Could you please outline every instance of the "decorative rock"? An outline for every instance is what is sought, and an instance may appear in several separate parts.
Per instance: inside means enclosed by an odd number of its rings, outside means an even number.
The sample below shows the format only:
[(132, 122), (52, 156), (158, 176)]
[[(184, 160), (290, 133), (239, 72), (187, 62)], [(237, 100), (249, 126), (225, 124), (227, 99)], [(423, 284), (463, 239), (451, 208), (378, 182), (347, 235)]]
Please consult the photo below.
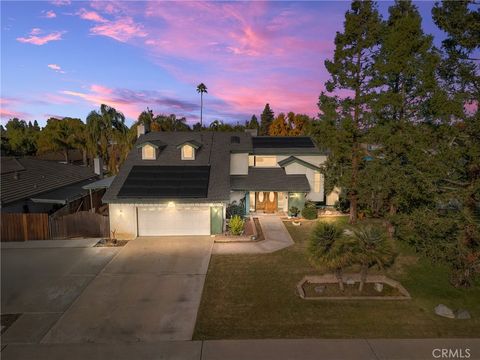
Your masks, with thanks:
[(464, 309), (460, 309), (456, 311), (455, 316), (456, 319), (471, 319), (471, 316), (468, 310)]
[(451, 309), (446, 306), (442, 304), (440, 304), (436, 306), (434, 310), (436, 315), (440, 316), (453, 319), (455, 318), (455, 315)]
[(352, 279), (352, 278), (348, 278), (345, 280), (345, 284), (349, 285), (353, 285), (355, 284), (355, 280)]
[(375, 283), (374, 285), (374, 289), (378, 292), (382, 292), (383, 290), (384, 285), (381, 283)]
[(320, 293), (320, 294), (324, 292), (326, 288), (326, 286), (322, 285), (318, 286), (314, 286), (316, 287), (314, 289), (316, 293)]

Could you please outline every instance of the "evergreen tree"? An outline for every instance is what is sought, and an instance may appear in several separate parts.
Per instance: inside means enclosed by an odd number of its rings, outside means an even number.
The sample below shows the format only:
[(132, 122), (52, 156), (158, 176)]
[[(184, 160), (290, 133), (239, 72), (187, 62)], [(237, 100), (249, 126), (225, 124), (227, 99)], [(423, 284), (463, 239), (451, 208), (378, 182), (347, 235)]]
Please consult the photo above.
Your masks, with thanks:
[(251, 120), (246, 122), (246, 128), (249, 129), (256, 129), (258, 130), (260, 126), (257, 119), (256, 115), (252, 115)]
[(354, 1), (351, 5), (351, 9), (345, 14), (344, 33), (337, 32), (335, 39), (334, 59), (325, 61), (325, 65), (331, 77), (326, 84), (326, 92), (343, 91), (350, 94), (342, 99), (324, 92), (319, 98), (320, 118), (324, 123), (320, 128), (323, 136), (327, 136), (332, 154), (327, 162), (325, 171), (337, 185), (345, 189), (350, 201), (350, 223), (355, 223), (357, 218), (358, 196), (358, 183), (360, 174), (362, 157), (361, 144), (363, 131), (371, 125), (372, 119), (370, 111), (374, 87), (374, 79), (373, 66), (379, 47), (382, 24), (379, 14), (374, 3), (370, 1)]
[(274, 113), (270, 107), (271, 106), (267, 103), (261, 115), (261, 119), (259, 135), (268, 135), (268, 133), (270, 126), (274, 119)]
[(6, 127), (5, 133), (4, 135), (8, 141), (8, 147), (13, 155), (17, 155), (21, 156), (28, 155), (35, 155), (37, 151), (37, 144), (38, 138), (40, 131), (35, 129), (33, 125), (29, 127), (27, 123), (23, 120), (17, 118), (13, 118), (8, 121), (5, 127)]

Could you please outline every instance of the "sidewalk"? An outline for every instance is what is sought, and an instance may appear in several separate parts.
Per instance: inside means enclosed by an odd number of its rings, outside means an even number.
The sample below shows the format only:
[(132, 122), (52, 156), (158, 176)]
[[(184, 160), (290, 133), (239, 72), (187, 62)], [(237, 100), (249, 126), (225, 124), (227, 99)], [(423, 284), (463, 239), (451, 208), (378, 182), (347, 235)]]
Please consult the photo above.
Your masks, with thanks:
[[(25, 360), (29, 359), (44, 360), (81, 360), (85, 359), (96, 360), (106, 359), (125, 360), (135, 359), (150, 360), (158, 359), (193, 360), (297, 360), (361, 360), (365, 359), (380, 360), (417, 360), (440, 359), (463, 359), (476, 360), (480, 359), (480, 339), (304, 339), (298, 340), (288, 339), (286, 340), (229, 340), (203, 341), (174, 341), (154, 343), (97, 344), (93, 343), (73, 344), (9, 345), (1, 352), (3, 360)], [(448, 352), (442, 357), (442, 349)]]
[(259, 221), (265, 238), (265, 240), (254, 242), (222, 243), (215, 243), (213, 249), (212, 254), (252, 254), (271, 253), (293, 245), (294, 243), (279, 216), (258, 216)]

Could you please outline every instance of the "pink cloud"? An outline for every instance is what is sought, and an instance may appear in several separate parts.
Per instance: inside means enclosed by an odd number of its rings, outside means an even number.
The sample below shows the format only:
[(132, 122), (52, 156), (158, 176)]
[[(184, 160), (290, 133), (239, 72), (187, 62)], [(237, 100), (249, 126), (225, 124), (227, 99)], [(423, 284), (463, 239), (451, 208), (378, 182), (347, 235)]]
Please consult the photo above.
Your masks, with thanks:
[(64, 6), (69, 5), (71, 4), (71, 0), (52, 0), (50, 3), (56, 6)]
[(59, 65), (55, 64), (48, 64), (47, 67), (57, 72), (64, 74), (65, 72)]
[(56, 18), (56, 13), (54, 11), (50, 10), (48, 11), (42, 11), (42, 17), (47, 18)]
[(137, 37), (146, 37), (148, 34), (144, 29), (143, 25), (135, 23), (132, 18), (128, 17), (124, 17), (114, 21), (110, 21), (104, 24), (95, 26), (90, 29), (90, 32), (95, 35), (100, 35), (109, 37), (114, 39), (120, 42), (126, 42), (131, 39)]
[(22, 43), (27, 43), (40, 46), (52, 41), (57, 41), (62, 40), (62, 35), (66, 32), (64, 31), (58, 31), (42, 36), (38, 35), (42, 33), (42, 31), (37, 28), (33, 28), (28, 37), (18, 37), (17, 40), (18, 41)]
[(82, 8), (77, 13), (82, 19), (91, 21), (103, 23), (108, 22), (108, 20), (107, 20), (101, 16), (101, 15), (94, 11), (87, 11), (86, 9)]

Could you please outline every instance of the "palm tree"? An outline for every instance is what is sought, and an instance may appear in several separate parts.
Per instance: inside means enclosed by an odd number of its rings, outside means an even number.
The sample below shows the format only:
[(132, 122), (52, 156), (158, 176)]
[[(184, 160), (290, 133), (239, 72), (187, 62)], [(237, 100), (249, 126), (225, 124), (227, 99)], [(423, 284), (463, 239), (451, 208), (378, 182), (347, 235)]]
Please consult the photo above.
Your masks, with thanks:
[(394, 253), (392, 245), (387, 236), (386, 232), (382, 228), (375, 226), (360, 226), (352, 229), (353, 237), (350, 242), (353, 262), (360, 264), (361, 268), (359, 292), (362, 292), (365, 282), (366, 282), (367, 272), (370, 267), (377, 266), (381, 269), (391, 264), (394, 258)]
[(343, 228), (334, 223), (319, 222), (312, 231), (308, 248), (309, 257), (312, 264), (317, 267), (325, 267), (329, 270), (334, 271), (338, 281), (341, 292), (344, 290), (342, 275), (343, 269), (350, 261), (348, 254), (340, 251), (338, 244), (343, 237)]
[(197, 92), (200, 93), (201, 97), (201, 116), (200, 123), (202, 126), (203, 122), (203, 93), (208, 93), (206, 85), (202, 83), (200, 83), (197, 87)]

